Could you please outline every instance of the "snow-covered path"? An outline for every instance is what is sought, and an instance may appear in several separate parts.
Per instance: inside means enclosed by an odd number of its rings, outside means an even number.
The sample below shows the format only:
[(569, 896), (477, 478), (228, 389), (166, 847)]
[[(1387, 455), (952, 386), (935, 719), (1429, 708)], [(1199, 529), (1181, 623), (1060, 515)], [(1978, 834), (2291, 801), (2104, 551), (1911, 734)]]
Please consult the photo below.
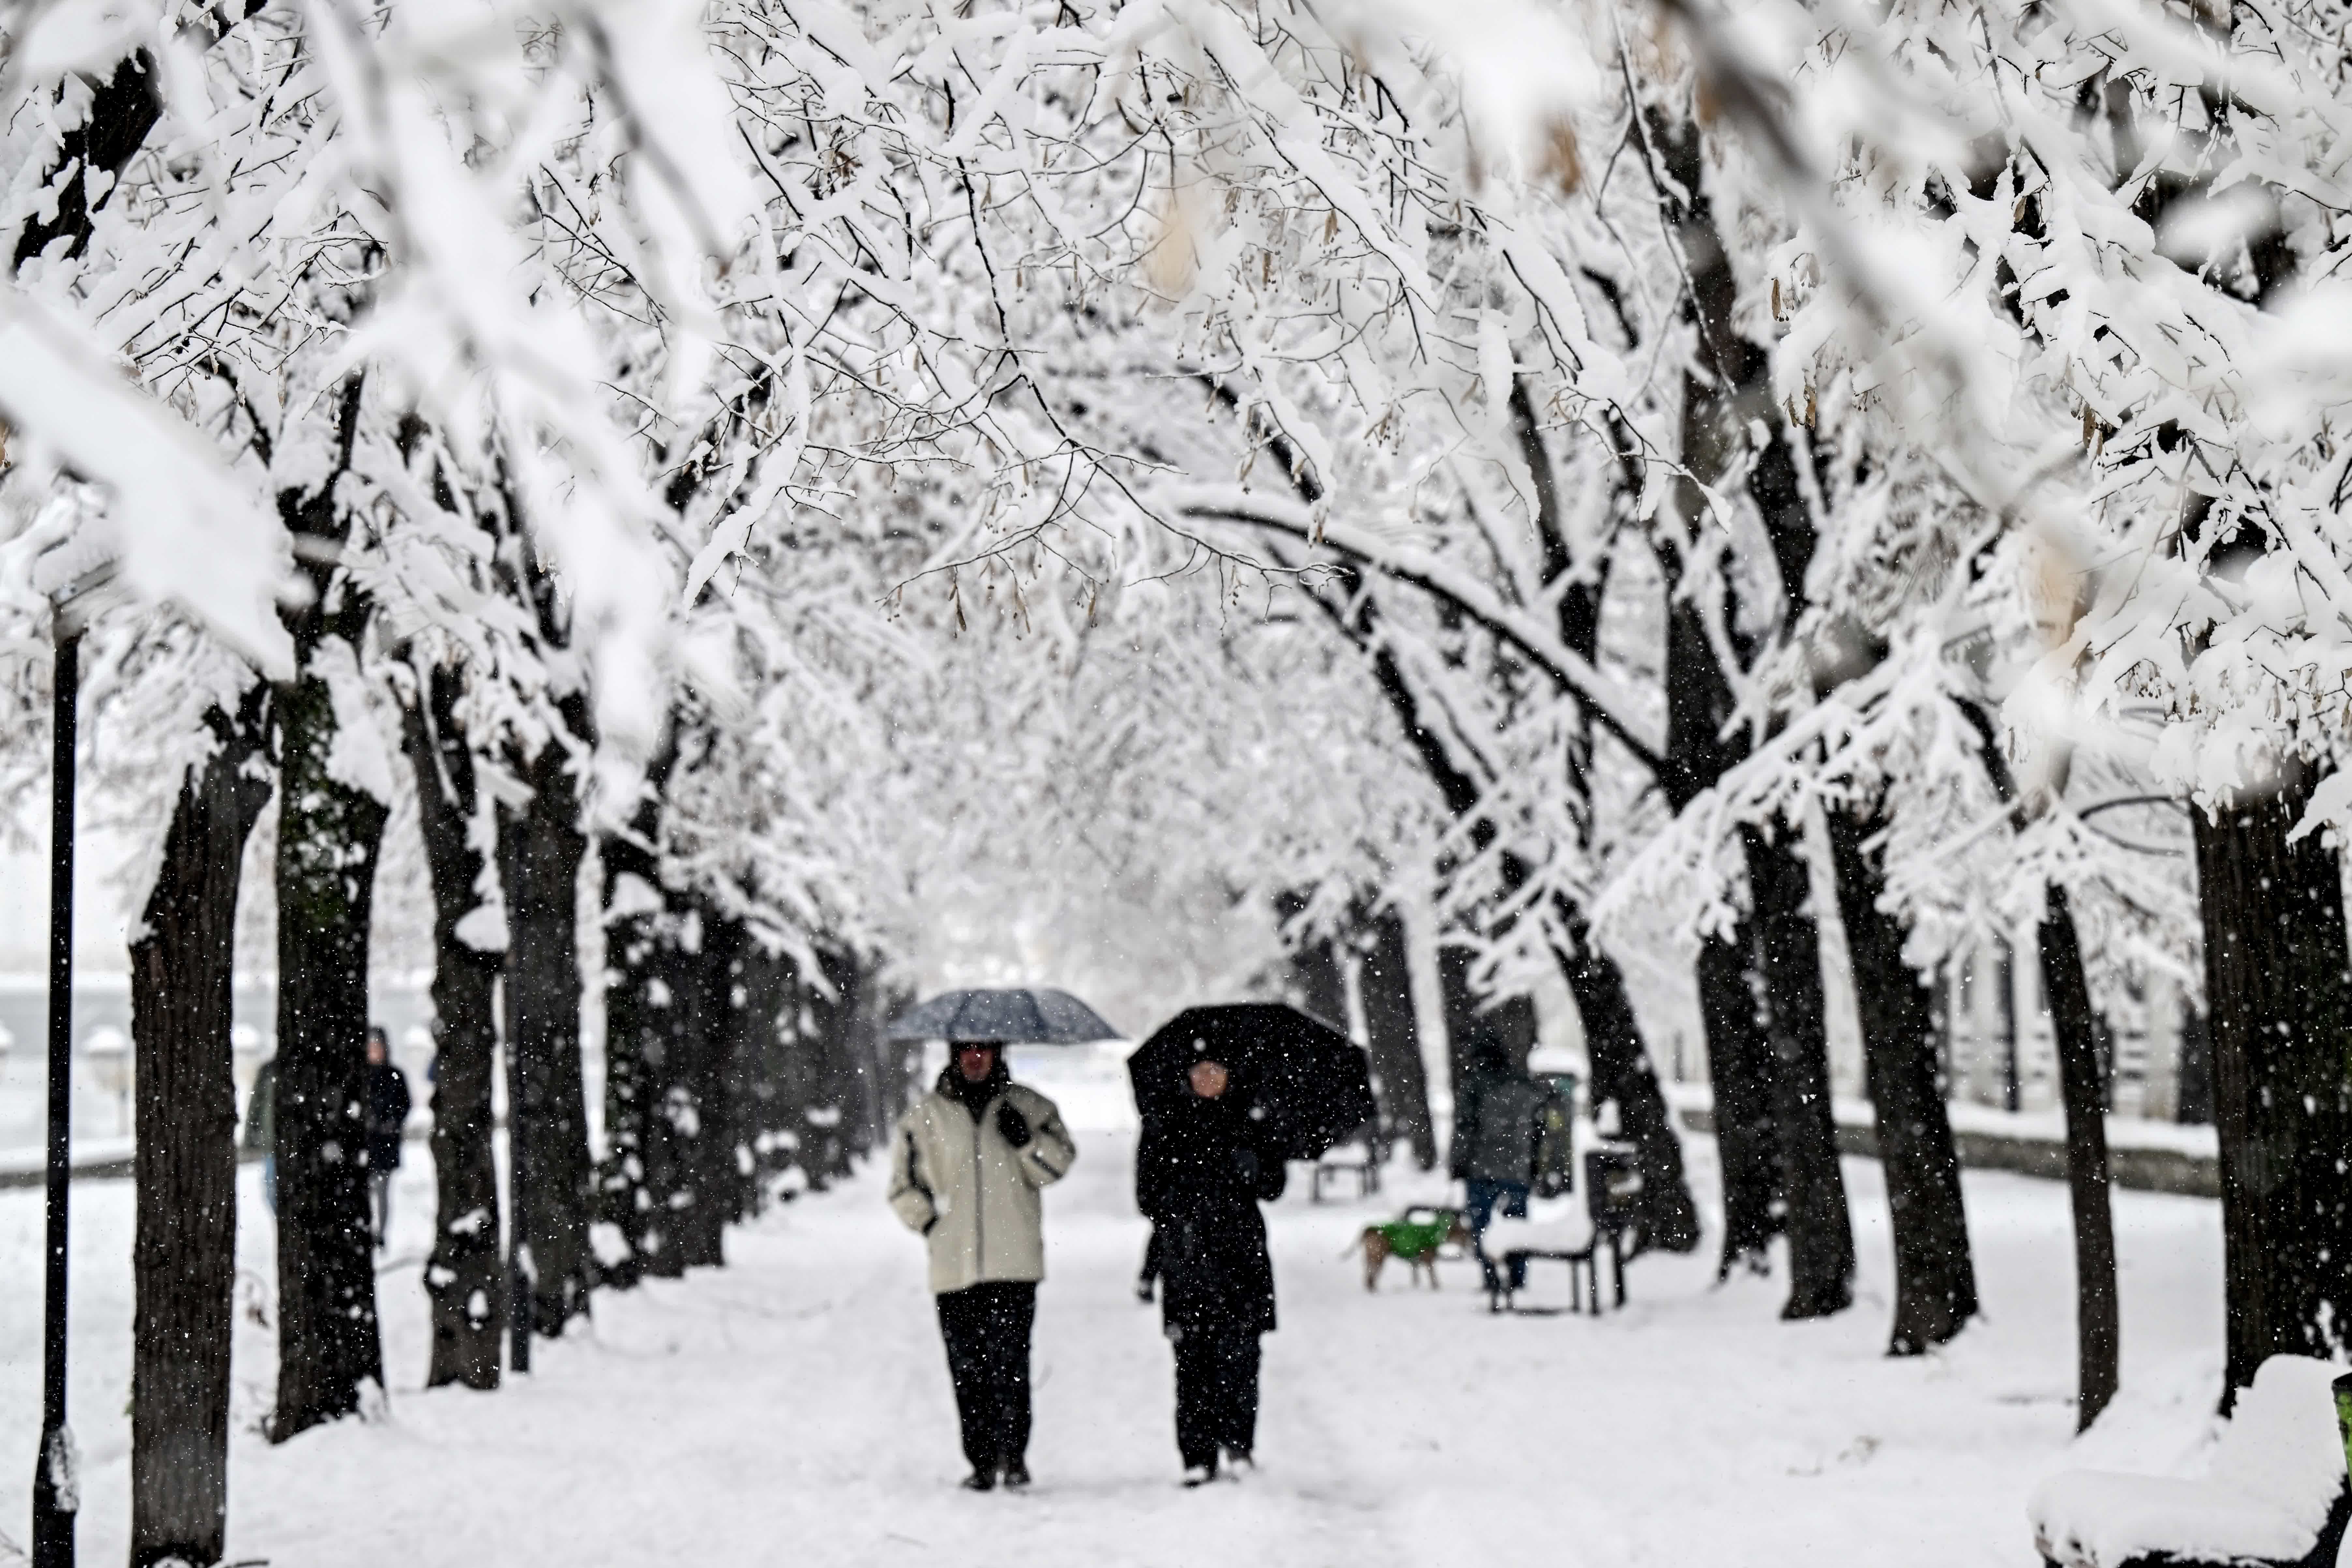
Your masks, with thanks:
[[(425, 1327), (413, 1254), (383, 1276), (394, 1388), (386, 1417), (312, 1433), (278, 1449), (241, 1432), (234, 1462), (231, 1558), (284, 1568), (414, 1568), (417, 1564), (871, 1564), (936, 1560), (1035, 1568), (1226, 1563), (1418, 1568), (1452, 1564), (2026, 1564), (2022, 1499), (2032, 1479), (2064, 1458), (2072, 1353), (2063, 1191), (2010, 1175), (1970, 1177), (1969, 1198), (1990, 1315), (1947, 1356), (1885, 1360), (1886, 1244), (1875, 1165), (1849, 1163), (1865, 1271), (1861, 1304), (1830, 1323), (1780, 1325), (1769, 1282), (1715, 1286), (1705, 1259), (1643, 1259), (1630, 1310), (1604, 1319), (1486, 1316), (1468, 1265), (1449, 1266), (1444, 1290), (1363, 1292), (1343, 1247), (1367, 1216), (1401, 1200), (1312, 1207), (1298, 1192), (1273, 1211), (1284, 1328), (1268, 1341), (1261, 1473), (1195, 1494), (1176, 1486), (1168, 1351), (1130, 1287), (1144, 1233), (1128, 1201), (1128, 1135), (1090, 1132), (1078, 1170), (1049, 1196), (1051, 1268), (1037, 1322), (1035, 1489), (1027, 1496), (961, 1494), (950, 1395), (916, 1245), (887, 1215), (874, 1174), (781, 1210), (730, 1238), (730, 1268), (600, 1300), (592, 1327), (541, 1352), (537, 1374), (496, 1394), (421, 1390)], [(2198, 1430), (2218, 1364), (2218, 1222), (2209, 1203), (2123, 1194), (2127, 1431), (2106, 1442), (2158, 1460)], [(90, 1460), (84, 1562), (121, 1562), (125, 1499), (121, 1407), (128, 1269), (103, 1257), (105, 1233), (127, 1240), (127, 1190), (87, 1185), (78, 1420)], [(37, 1283), (0, 1304), (0, 1393), (13, 1416), (0, 1436), (0, 1530), (19, 1533), (37, 1404)], [(248, 1326), (240, 1342), (241, 1421), (258, 1414), (268, 1336)], [(37, 1201), (0, 1200), (0, 1248), (29, 1261)], [(409, 1170), (404, 1234), (421, 1242), (428, 1174)], [(246, 1227), (248, 1261), (267, 1267), (265, 1221)], [(1696, 1173), (1709, 1182), (1708, 1144), (1693, 1141)]]

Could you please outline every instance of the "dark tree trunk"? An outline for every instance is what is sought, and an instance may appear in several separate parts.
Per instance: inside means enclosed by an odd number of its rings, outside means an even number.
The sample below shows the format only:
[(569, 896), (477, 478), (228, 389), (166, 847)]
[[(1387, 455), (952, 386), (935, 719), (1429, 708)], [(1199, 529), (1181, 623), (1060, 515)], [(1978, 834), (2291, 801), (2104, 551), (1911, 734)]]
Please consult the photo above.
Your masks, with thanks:
[[(737, 1110), (739, 1138), (750, 1152), (752, 1173), (746, 1190), (752, 1213), (764, 1208), (774, 1180), (791, 1166), (797, 1143), (789, 1128), (785, 1054), (787, 1031), (796, 1026), (803, 983), (797, 963), (754, 942), (748, 945), (742, 984), (744, 997), (738, 1055), (740, 1086)], [(821, 959), (822, 966), (858, 1015), (865, 1011), (867, 982), (865, 967), (851, 955), (826, 953)], [(860, 1070), (858, 1109), (859, 1138), (870, 1144), (872, 1122), (881, 1105), (881, 1090), (875, 1071)], [(862, 1070), (872, 1064), (861, 1056)]]
[(673, 1221), (683, 1267), (717, 1267), (724, 1264), (724, 1227), (740, 1215), (740, 1205), (733, 1089), (735, 1047), (740, 1036), (735, 993), (746, 933), (740, 922), (723, 919), (706, 903), (698, 910), (698, 938), (690, 955), (688, 1001), (683, 1014), (684, 1066), (672, 1102), (687, 1202), (677, 1205)]
[[(873, 1124), (878, 1110), (871, 1026), (863, 964), (845, 948), (825, 947), (819, 953), (820, 971), (833, 993), (832, 1015), (841, 1066), (842, 1131), (845, 1152), (859, 1155), (888, 1135), (887, 1126), (877, 1133)], [(740, 1024), (744, 1033), (739, 1050), (739, 1063), (748, 1080), (750, 1064), (759, 1058), (765, 1035), (773, 1032), (761, 1026), (776, 1016), (772, 1012), (763, 1018), (747, 1014)], [(753, 943), (751, 963), (755, 972), (762, 962)]]
[(492, 1095), (496, 1051), (495, 995), (503, 957), (460, 941), (457, 927), (478, 907), (488, 858), (475, 837), (479, 805), (472, 753), (457, 712), (461, 683), (454, 670), (436, 668), (420, 673), (421, 690), (404, 714), (404, 745), (416, 779), (421, 833), (435, 909), (432, 995), (436, 1063), (431, 1100), (436, 1198), (436, 1237), (425, 1272), (433, 1328), (426, 1384), (459, 1384), (483, 1391), (499, 1386), (507, 1301), (494, 1142)]
[(812, 990), (808, 1005), (812, 1022), (809, 1096), (803, 1110), (803, 1121), (813, 1137), (808, 1148), (813, 1163), (812, 1181), (821, 1170), (826, 1180), (848, 1176), (853, 1169), (845, 1109), (853, 1097), (858, 1047), (858, 1022), (845, 994), (836, 989), (829, 995)]
[(1833, 1314), (1851, 1305), (1855, 1260), (1853, 1236), (1837, 1143), (1832, 1096), (1818, 927), (1810, 910), (1811, 888), (1807, 867), (1796, 850), (1794, 829), (1783, 819), (1769, 832), (1750, 825), (1740, 831), (1755, 910), (1752, 919), (1765, 999), (1765, 1025), (1770, 1054), (1770, 1085), (1790, 1268), (1790, 1290), (1781, 1316), (1793, 1321)]
[(534, 1332), (558, 1336), (571, 1318), (586, 1310), (594, 1279), (586, 1224), (593, 1181), (587, 1143), (580, 1040), (581, 975), (577, 942), (576, 879), (586, 844), (577, 826), (579, 803), (565, 746), (552, 738), (515, 769), (533, 793), (525, 806), (499, 808), (498, 850), (509, 918), (509, 943), (505, 964), (507, 1032), (517, 1092), (509, 1108), (509, 1159), (514, 1172), (513, 1226), (528, 1261)]
[(654, 809), (650, 804), (642, 810), (628, 833), (607, 836), (601, 844), (606, 954), (604, 1120), (606, 1156), (597, 1174), (596, 1214), (618, 1230), (626, 1256), (604, 1266), (602, 1283), (619, 1289), (632, 1288), (666, 1247), (667, 1229), (654, 1194), (666, 1181), (667, 1140), (655, 1131), (661, 1095), (655, 1078), (667, 1056), (672, 995), (667, 979), (663, 903), (653, 842)]
[(681, 1054), (677, 1045), (684, 990), (677, 911), (662, 883), (657, 848), (663, 795), (677, 756), (676, 730), (647, 771), (647, 791), (625, 832), (607, 835), (601, 843), (605, 932), (605, 1161), (596, 1174), (596, 1214), (619, 1231), (625, 1255), (603, 1269), (600, 1282), (626, 1289), (646, 1274), (673, 1278), (683, 1272), (672, 1228), (673, 1200), (682, 1192), (667, 1102)]
[(1724, 1190), (1726, 1226), (1718, 1268), (1719, 1277), (1743, 1267), (1761, 1273), (1769, 1268), (1769, 1242), (1782, 1228), (1783, 1213), (1778, 1142), (1772, 1116), (1771, 1047), (1765, 1030), (1748, 938), (1751, 927), (1743, 920), (1734, 940), (1713, 935), (1703, 941), (1696, 964), (1699, 1000), (1706, 1035), (1716, 1133)]
[(1590, 1100), (1595, 1111), (1612, 1101), (1618, 1109), (1618, 1133), (1633, 1146), (1643, 1180), (1641, 1215), (1643, 1245), (1679, 1253), (1694, 1250), (1702, 1238), (1695, 1205), (1689, 1194), (1681, 1144), (1637, 1025), (1620, 968), (1596, 943), (1580, 911), (1565, 900), (1555, 902), (1555, 911), (1570, 936), (1573, 949), (1557, 954), (1582, 1018), (1591, 1075)]
[(793, 1001), (780, 1018), (770, 1068), (782, 1142), (790, 1145), (790, 1163), (797, 1165), (812, 1190), (822, 1191), (832, 1180), (828, 1162), (828, 1130), (823, 1126), (823, 1079), (827, 1046), (824, 1037), (833, 1026), (834, 1006), (810, 976), (802, 975), (796, 984)]
[[(1805, 579), (1818, 540), (1771, 386), (1769, 353), (1745, 335), (1735, 319), (1740, 282), (1714, 214), (1705, 167), (1705, 133), (1697, 121), (1651, 110), (1641, 129), (1665, 178), (1657, 190), (1660, 207), (1685, 266), (1685, 313), (1696, 331), (1696, 355), (1685, 371), (1679, 456), (1690, 477), (1675, 488), (1679, 510), (1694, 524), (1707, 513), (1699, 486), (1722, 483), (1742, 469), (1780, 578), (1780, 629), (1794, 626), (1805, 606)], [(1802, 940), (1793, 923), (1760, 905), (1733, 942), (1749, 965), (1766, 1018), (1755, 1026), (1742, 1021), (1727, 953), (1702, 954), (1700, 983), (1720, 1128), (1727, 1125), (1725, 1094), (1759, 1108), (1756, 1136), (1775, 1150), (1771, 1161), (1724, 1149), (1727, 1229), (1725, 1261), (1759, 1257), (1757, 1215), (1769, 1211), (1778, 1229), (1794, 1201), (1809, 1204), (1807, 1214), (1784, 1222), (1808, 1230), (1791, 1236), (1792, 1265), (1809, 1273), (1792, 1281), (1791, 1313), (1834, 1309), (1837, 1243), (1813, 1125), (1791, 1133), (1763, 1125), (1809, 1096), (1807, 1016), (1818, 1012), (1820, 978), (1794, 955)], [(1663, 555), (1669, 575), (1666, 686), (1670, 739), (1660, 786), (1676, 811), (1722, 777), (1748, 750), (1747, 725), (1733, 722), (1739, 708), (1701, 605), (1683, 595), (1680, 557)], [(1738, 631), (1743, 618), (1727, 584), (1718, 605), (1738, 662), (1758, 668), (1773, 638), (1752, 638)], [(1783, 1050), (1798, 1058), (1799, 1083), (1772, 1082)], [(1803, 1171), (1784, 1170), (1790, 1150), (1807, 1163)], [(1798, 984), (1799, 994), (1783, 999), (1775, 989), (1785, 981)], [(1738, 1191), (1738, 1181), (1770, 1182), (1763, 1191)], [(1727, 1058), (1736, 1080), (1727, 1085), (1717, 1063)], [(1725, 1041), (1715, 1037), (1718, 1020), (1735, 1029)]]
[(1886, 895), (1881, 847), (1871, 843), (1885, 826), (1882, 816), (1832, 809), (1827, 816), (1839, 902), (1853, 961), (1869, 1089), (1891, 1211), (1897, 1297), (1889, 1353), (1916, 1354), (1955, 1337), (1979, 1309), (1956, 1151), (1937, 1066), (1932, 1002), (1925, 984), (1902, 956), (1905, 934), (1901, 921), (1882, 907)]
[(2182, 1124), (2209, 1125), (2216, 1120), (2211, 1035), (2208, 1013), (2185, 1005), (2182, 1008), (2179, 1073), (2179, 1103), (2175, 1121)]
[[(597, 1175), (597, 1215), (618, 1230), (627, 1256), (604, 1267), (603, 1283), (625, 1289), (637, 1283), (652, 1249), (657, 1219), (647, 1180), (648, 1147), (653, 1112), (648, 1059), (664, 1052), (665, 994), (656, 975), (659, 942), (653, 914), (642, 911), (609, 921), (606, 931), (605, 1160)], [(609, 909), (612, 877), (624, 852), (617, 839), (603, 845)]]
[(219, 745), (202, 768), (184, 780), (167, 834), (159, 877), (142, 912), (142, 935), (130, 951), (136, 1094), (131, 1562), (136, 1568), (169, 1562), (215, 1564), (225, 1552), (236, 1221), (236, 1113), (231, 1041), (235, 918), (245, 844), (272, 790), (268, 776), (247, 771), (265, 739), (267, 688), (256, 687), (233, 717), (216, 709), (206, 717)]
[(2047, 890), (2048, 906), (2039, 931), (2039, 963), (2056, 1042), (2066, 1137), (2077, 1284), (2078, 1375), (2078, 1430), (2087, 1429), (2112, 1399), (2118, 1384), (2119, 1315), (2108, 1152), (2104, 1122), (2104, 1095), (2095, 1014), (2066, 890), (2053, 884)]
[[(2119, 1322), (2109, 1163), (2104, 1121), (2109, 1093), (2104, 1024), (2093, 1005), (2067, 891), (2053, 883), (2045, 888), (2047, 905), (2038, 933), (2038, 959), (2058, 1058), (2076, 1267), (2078, 1350), (2078, 1430), (2086, 1430), (2114, 1396), (2118, 1379)], [(2019, 794), (1990, 708), (1971, 701), (1960, 712), (1979, 733), (1986, 772), (2003, 802), (2015, 803)], [(2012, 993), (2003, 993), (2010, 1032), (2010, 1084), (2015, 1089), (2015, 1022)], [(2063, 795), (2063, 773), (2050, 793)]]
[(362, 1119), (373, 884), (387, 809), (383, 803), (329, 775), (328, 760), (337, 729), (326, 680), (308, 672), (278, 692), (275, 706), (282, 780), (278, 848), (278, 1074), (275, 1106), (280, 1354), (277, 1409), (269, 1431), (275, 1442), (359, 1409), (362, 1384), (383, 1382)]
[(1472, 1040), (1482, 1032), (1498, 1037), (1514, 1071), (1522, 1070), (1538, 1037), (1532, 1000), (1523, 995), (1506, 995), (1488, 1001), (1481, 996), (1470, 980), (1475, 959), (1469, 948), (1442, 944), (1438, 955), (1441, 1007), (1448, 1034), (1448, 1062), (1454, 1084), (1464, 1081)]
[(2315, 781), (2307, 772), (2280, 794), (2194, 816), (2220, 1152), (2227, 1304), (2225, 1408), (2273, 1353), (2334, 1357), (2352, 1334), (2352, 1089), (2347, 1088), (2347, 931), (2337, 857), (2315, 834), (2291, 844), (2288, 836), (2307, 805)]
[(1369, 919), (1360, 973), (1360, 984), (1370, 1058), (1392, 1133), (1408, 1143), (1417, 1164), (1425, 1171), (1433, 1167), (1437, 1157), (1409, 964), (1407, 937), (1402, 916), (1391, 908)]
[[(1769, 1037), (1756, 918), (1744, 914), (1729, 936), (1707, 936), (1698, 952), (1695, 974), (1706, 1046), (1723, 1189), (1725, 1228), (1719, 1268), (1726, 1276), (1736, 1267), (1769, 1270), (1770, 1238), (1782, 1230), (1786, 1209), (1775, 1108), (1773, 1041)], [(1738, 703), (1696, 605), (1670, 601), (1667, 616), (1666, 683), (1669, 752), (1659, 781), (1669, 804), (1679, 812), (1746, 755), (1745, 737), (1728, 729)], [(1686, 443), (1714, 426), (1685, 410)]]
[(1301, 1007), (1346, 1034), (1348, 1030), (1344, 974), (1339, 947), (1334, 941), (1320, 937), (1301, 937), (1289, 958), (1293, 986), (1297, 990)]

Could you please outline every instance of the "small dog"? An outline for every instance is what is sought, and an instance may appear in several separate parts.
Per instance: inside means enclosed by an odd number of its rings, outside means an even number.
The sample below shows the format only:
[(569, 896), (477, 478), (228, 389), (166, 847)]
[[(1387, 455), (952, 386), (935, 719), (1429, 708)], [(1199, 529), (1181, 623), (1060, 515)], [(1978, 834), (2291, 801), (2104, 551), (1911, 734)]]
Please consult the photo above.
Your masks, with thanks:
[(1368, 1291), (1375, 1290), (1380, 1275), (1391, 1256), (1407, 1262), (1410, 1279), (1416, 1284), (1425, 1275), (1433, 1290), (1440, 1285), (1434, 1268), (1442, 1248), (1451, 1246), (1466, 1252), (1471, 1237), (1463, 1214), (1455, 1209), (1413, 1209), (1396, 1220), (1365, 1226), (1352, 1250), (1360, 1249), (1364, 1266), (1364, 1283)]

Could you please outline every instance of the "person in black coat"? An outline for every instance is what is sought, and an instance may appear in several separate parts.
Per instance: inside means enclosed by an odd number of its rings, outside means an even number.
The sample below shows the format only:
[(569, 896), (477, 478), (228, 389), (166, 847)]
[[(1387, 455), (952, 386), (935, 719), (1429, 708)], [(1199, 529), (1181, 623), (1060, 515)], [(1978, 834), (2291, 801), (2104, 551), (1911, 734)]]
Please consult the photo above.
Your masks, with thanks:
[(1158, 1263), (1164, 1327), (1175, 1354), (1177, 1440), (1189, 1487), (1215, 1479), (1220, 1467), (1252, 1463), (1259, 1395), (1260, 1336), (1276, 1328), (1274, 1280), (1260, 1203), (1280, 1197), (1287, 1173), (1239, 1095), (1229, 1094), (1233, 1079), (1225, 1065), (1205, 1058), (1191, 1066), (1185, 1092), (1170, 1109), (1147, 1120), (1139, 1143), (1136, 1181), (1138, 1206), (1154, 1226), (1152, 1255)]
[(390, 1060), (388, 1034), (381, 1026), (371, 1026), (367, 1036), (365, 1091), (366, 1165), (369, 1173), (375, 1245), (380, 1251), (387, 1245), (392, 1174), (401, 1163), (405, 1123), (414, 1103), (404, 1073)]

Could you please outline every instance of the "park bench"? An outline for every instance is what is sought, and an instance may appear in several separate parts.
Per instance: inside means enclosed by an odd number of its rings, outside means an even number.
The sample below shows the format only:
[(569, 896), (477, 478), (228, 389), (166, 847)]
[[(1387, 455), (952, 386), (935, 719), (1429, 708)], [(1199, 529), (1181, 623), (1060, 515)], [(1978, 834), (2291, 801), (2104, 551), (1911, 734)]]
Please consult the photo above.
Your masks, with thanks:
[(1381, 1189), (1381, 1169), (1385, 1163), (1391, 1144), (1385, 1129), (1376, 1121), (1368, 1122), (1356, 1132), (1324, 1154), (1314, 1165), (1310, 1177), (1310, 1203), (1324, 1203), (1329, 1191), (1344, 1181), (1353, 1183), (1355, 1197), (1375, 1195)]
[[(1643, 1184), (1633, 1150), (1619, 1144), (1589, 1150), (1582, 1160), (1587, 1201), (1582, 1224), (1570, 1217), (1553, 1222), (1497, 1217), (1487, 1228), (1486, 1256), (1496, 1262), (1489, 1295), (1490, 1311), (1518, 1310), (1511, 1279), (1537, 1261), (1562, 1263), (1570, 1269), (1570, 1310), (1600, 1315), (1612, 1305), (1622, 1309), (1626, 1302), (1625, 1272), (1627, 1261), (1639, 1248), (1638, 1204)], [(1599, 1260), (1605, 1256), (1610, 1262), (1611, 1294), (1603, 1296)]]
[(2053, 1476), (2035, 1489), (2027, 1505), (2038, 1551), (2053, 1568), (2336, 1568), (2352, 1499), (2347, 1489), (2347, 1446), (2331, 1384), (2339, 1369), (2313, 1358), (2275, 1354), (2262, 1364), (2213, 1447), (2209, 1472), (2198, 1478), (2158, 1477), (2080, 1469)]

